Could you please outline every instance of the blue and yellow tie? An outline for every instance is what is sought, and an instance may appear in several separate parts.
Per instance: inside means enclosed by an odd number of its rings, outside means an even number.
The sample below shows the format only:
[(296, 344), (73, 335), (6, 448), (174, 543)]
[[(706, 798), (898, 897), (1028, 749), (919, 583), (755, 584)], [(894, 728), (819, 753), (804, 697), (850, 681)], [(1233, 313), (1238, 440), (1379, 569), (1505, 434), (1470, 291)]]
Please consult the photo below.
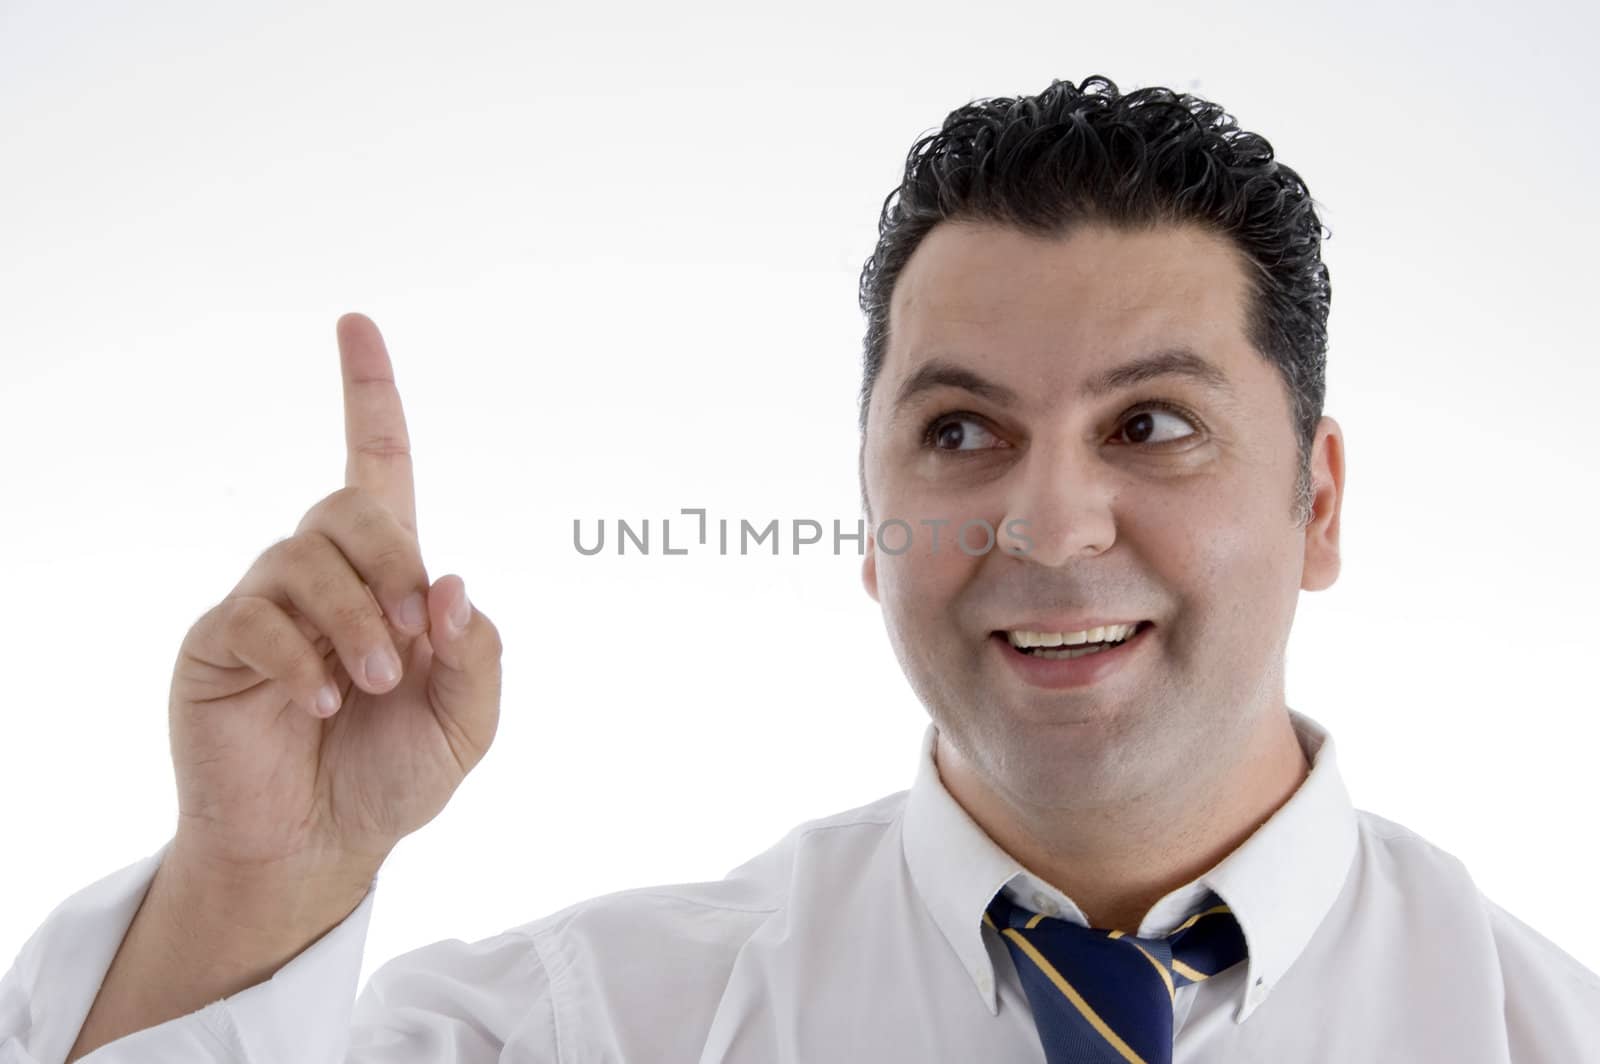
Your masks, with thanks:
[(983, 922), (1000, 933), (1010, 950), (1030, 1002), (1049, 1064), (1172, 1064), (1175, 988), (1218, 975), (1246, 957), (1246, 946), (1241, 928), (1227, 906), (1213, 893), (1204, 908), (1163, 939), (1143, 938), (1120, 931), (1089, 928), (1071, 921), (1043, 916), (1011, 903), (1002, 890), (989, 905)]

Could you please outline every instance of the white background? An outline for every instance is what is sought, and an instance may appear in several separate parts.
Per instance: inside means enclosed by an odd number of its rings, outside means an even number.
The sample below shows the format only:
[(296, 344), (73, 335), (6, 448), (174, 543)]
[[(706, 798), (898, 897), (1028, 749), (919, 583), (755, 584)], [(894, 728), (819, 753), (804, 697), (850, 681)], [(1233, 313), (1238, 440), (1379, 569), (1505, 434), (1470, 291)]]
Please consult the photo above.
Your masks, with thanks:
[(494, 748), (437, 820), (401, 844), (383, 870), (362, 978), (394, 954), (443, 938), (475, 940), (612, 889), (719, 877), (798, 824), (910, 786), (925, 715), (899, 671), (854, 555), (579, 557), (572, 519), (664, 517), (690, 505), (733, 520), (857, 518), (855, 406), (862, 332), (856, 280), (908, 147), (960, 104), (1105, 72), (1125, 90), (1157, 83), (1217, 99), (1305, 177), (1334, 236), (1324, 245), (1334, 284), (1328, 400), (1349, 447), (1343, 575), (1330, 591), (1302, 596), (1289, 653), (1288, 702), (1332, 728), (1355, 804), (1405, 824), (1462, 859), (1488, 895), (1598, 969), (1594, 887), (1596, 568), (1595, 138), (1586, 57), (1595, 18), (1557, 1), (1496, 6), (1205, 4), (816, 5), (540, 5), (51, 3), (0, 2), (0, 449), (3, 458), (5, 863), (0, 962), (70, 893), (160, 847), (176, 821), (165, 712), (170, 667), (183, 634), (308, 507), (343, 483), (342, 414), (334, 320), (351, 309), (373, 316), (390, 343), (416, 449), (421, 543), (432, 577), (456, 571), (506, 640), (503, 720)]

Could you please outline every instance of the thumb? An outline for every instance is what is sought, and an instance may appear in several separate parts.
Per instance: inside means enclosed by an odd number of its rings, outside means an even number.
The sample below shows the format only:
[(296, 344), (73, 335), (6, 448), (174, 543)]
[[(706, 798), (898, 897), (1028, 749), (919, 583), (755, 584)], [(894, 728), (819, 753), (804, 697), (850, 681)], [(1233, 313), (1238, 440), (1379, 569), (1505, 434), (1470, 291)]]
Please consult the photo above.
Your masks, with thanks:
[(440, 577), (428, 590), (429, 627), (427, 637), (433, 651), (427, 685), (428, 700), (442, 724), (448, 722), (451, 738), (460, 737), (470, 745), (470, 757), (458, 750), (468, 770), (481, 758), (492, 741), (498, 724), (502, 674), (501, 669), (502, 643), (497, 629), (487, 616), (473, 606), (467, 595), (463, 578), (453, 574)]

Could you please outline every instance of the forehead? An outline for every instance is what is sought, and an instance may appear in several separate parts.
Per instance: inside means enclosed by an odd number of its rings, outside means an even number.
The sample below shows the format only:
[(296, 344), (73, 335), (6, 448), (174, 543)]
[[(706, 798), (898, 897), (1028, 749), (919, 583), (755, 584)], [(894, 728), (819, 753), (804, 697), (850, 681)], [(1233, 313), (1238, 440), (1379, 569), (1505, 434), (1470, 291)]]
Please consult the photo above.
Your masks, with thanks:
[(1065, 237), (1032, 235), (1010, 227), (970, 222), (942, 222), (929, 232), (903, 269), (891, 300), (885, 375), (902, 377), (933, 356), (1010, 372), (1024, 383), (1063, 381), (1152, 350), (1180, 345), (1199, 350), (1234, 376), (1235, 362), (1248, 348), (1242, 326), (1247, 288), (1243, 257), (1227, 238), (1190, 225), (1126, 232), (1099, 225), (1086, 226)]

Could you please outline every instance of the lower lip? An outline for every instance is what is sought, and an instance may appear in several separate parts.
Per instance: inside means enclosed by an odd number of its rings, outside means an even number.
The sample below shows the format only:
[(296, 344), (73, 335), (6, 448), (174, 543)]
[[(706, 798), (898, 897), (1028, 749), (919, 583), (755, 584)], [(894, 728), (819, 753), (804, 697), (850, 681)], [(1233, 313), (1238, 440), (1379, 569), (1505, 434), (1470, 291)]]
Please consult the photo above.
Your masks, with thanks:
[(1012, 647), (1005, 633), (994, 633), (991, 637), (999, 652), (1024, 681), (1034, 686), (1050, 689), (1064, 689), (1084, 687), (1098, 682), (1126, 665), (1141, 649), (1154, 625), (1146, 624), (1132, 637), (1112, 649), (1070, 659), (1046, 659), (1024, 653)]

